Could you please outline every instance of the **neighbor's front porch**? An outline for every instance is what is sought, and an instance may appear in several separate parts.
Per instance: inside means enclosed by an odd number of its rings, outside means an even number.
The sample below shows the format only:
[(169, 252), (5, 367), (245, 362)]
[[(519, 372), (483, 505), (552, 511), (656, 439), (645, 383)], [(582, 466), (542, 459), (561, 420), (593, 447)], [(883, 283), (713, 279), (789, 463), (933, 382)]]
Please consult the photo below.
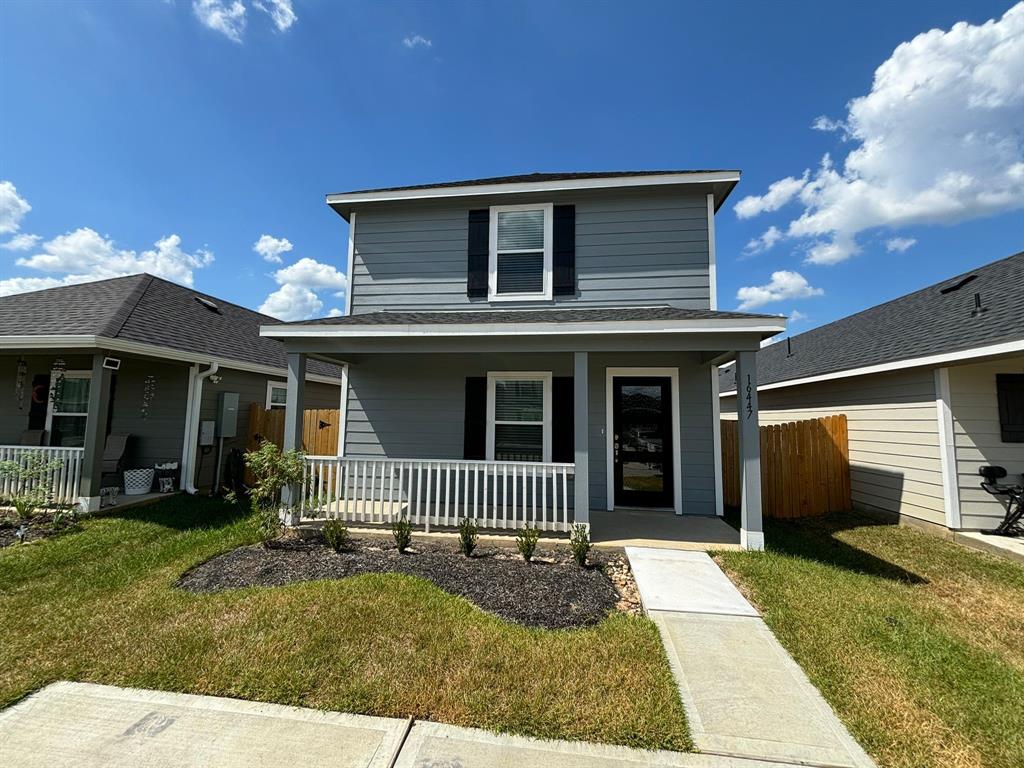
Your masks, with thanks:
[(743, 482), (741, 545), (762, 548), (755, 353), (762, 338), (775, 332), (762, 321), (756, 328), (669, 327), (666, 333), (619, 333), (612, 327), (600, 333), (534, 335), (522, 329), (485, 337), (419, 331), (410, 339), (405, 328), (368, 330), (317, 325), (306, 339), (295, 326), (266, 326), (262, 332), (282, 339), (290, 351), (284, 447), (301, 446), (304, 374), (309, 355), (347, 365), (344, 456), (309, 456), (303, 483), (286, 491), (285, 502), (295, 521), (335, 517), (352, 524), (385, 525), (401, 517), (424, 529), (449, 528), (470, 517), (485, 529), (511, 532), (530, 524), (543, 531), (566, 532), (576, 523), (591, 527), (594, 540), (681, 539), (686, 535), (671, 527), (695, 516), (707, 516), (722, 526), (704, 536), (728, 544), (730, 537), (722, 524), (716, 365), (735, 358), (744, 388), (744, 413), (740, 428)]

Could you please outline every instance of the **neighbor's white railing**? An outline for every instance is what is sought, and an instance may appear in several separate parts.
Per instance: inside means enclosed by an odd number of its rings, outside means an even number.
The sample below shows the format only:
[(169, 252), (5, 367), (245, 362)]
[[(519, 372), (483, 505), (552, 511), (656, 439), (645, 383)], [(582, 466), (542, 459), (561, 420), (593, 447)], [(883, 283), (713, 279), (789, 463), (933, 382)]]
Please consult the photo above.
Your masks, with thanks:
[(55, 503), (66, 504), (76, 503), (78, 499), (84, 451), (82, 447), (0, 446), (0, 462), (13, 461), (24, 467), (28, 459), (34, 455), (40, 456), (42, 461), (52, 465), (38, 483), (22, 481), (5, 475), (0, 475), (0, 503), (37, 485), (44, 487), (49, 493), (49, 500)]
[(574, 465), (569, 463), (497, 462), (457, 460), (372, 459), (307, 456), (301, 492), (300, 515), (305, 518), (330, 517), (353, 523), (390, 523), (404, 516), (414, 525), (422, 525), (428, 532), (431, 526), (455, 526), (464, 518), (473, 518), (481, 527), (497, 529), (518, 529), (528, 524), (543, 530), (568, 531), (572, 523), (570, 483), (574, 474)]

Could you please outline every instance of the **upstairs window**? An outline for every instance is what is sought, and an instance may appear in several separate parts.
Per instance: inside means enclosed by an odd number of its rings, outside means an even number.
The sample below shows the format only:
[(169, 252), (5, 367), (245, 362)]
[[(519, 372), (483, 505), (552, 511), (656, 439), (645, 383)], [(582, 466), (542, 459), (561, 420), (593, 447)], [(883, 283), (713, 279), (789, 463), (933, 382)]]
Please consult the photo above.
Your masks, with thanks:
[(552, 299), (552, 204), (529, 204), (512, 206), (495, 206), (490, 209), (489, 224), (489, 299), (493, 301)]

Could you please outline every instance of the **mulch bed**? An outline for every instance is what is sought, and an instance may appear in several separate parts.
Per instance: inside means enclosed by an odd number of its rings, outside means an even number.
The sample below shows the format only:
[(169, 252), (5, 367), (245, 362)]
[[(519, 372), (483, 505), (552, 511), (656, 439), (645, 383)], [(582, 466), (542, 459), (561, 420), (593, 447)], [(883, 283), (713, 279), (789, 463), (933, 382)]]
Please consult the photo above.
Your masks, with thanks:
[(0, 511), (0, 549), (19, 543), (18, 531), (24, 528), (21, 543), (28, 543), (62, 534), (72, 530), (73, 525), (66, 525), (56, 528), (52, 525), (53, 513), (49, 512), (38, 512), (27, 521), (21, 521), (15, 518), (12, 512), (10, 516), (5, 516)]
[(576, 566), (567, 549), (538, 549), (533, 563), (525, 563), (515, 550), (502, 547), (478, 547), (470, 558), (461, 554), (454, 543), (421, 540), (403, 555), (385, 538), (359, 538), (345, 551), (336, 553), (319, 540), (280, 539), (270, 543), (242, 547), (206, 561), (183, 575), (176, 585), (183, 590), (200, 593), (255, 586), (279, 586), (295, 582), (324, 579), (338, 579), (364, 573), (394, 572), (422, 577), (451, 593), (465, 598), (484, 610), (526, 626), (553, 629), (584, 627), (598, 623), (613, 609), (635, 612), (639, 608), (630, 571), (623, 555), (592, 550), (587, 569)]

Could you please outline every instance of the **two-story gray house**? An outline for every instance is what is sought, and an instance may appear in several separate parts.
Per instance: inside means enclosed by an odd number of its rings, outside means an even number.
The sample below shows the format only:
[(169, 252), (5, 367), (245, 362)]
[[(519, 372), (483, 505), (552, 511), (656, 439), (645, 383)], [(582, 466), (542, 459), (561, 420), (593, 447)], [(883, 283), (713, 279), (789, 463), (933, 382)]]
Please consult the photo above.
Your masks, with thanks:
[(469, 516), (488, 528), (513, 529), (529, 524), (552, 531), (590, 522), (590, 510), (651, 510), (651, 514), (722, 515), (717, 365), (735, 359), (745, 391), (741, 432), (744, 478), (743, 545), (762, 547), (755, 354), (762, 340), (785, 330), (785, 318), (716, 310), (714, 216), (739, 180), (739, 172), (718, 170), (539, 174), (329, 194), (326, 202), (349, 223), (347, 313), (340, 317), (262, 326), (261, 334), (283, 342), (289, 358), (286, 445), (299, 445), (306, 360), (344, 364), (347, 401), (341, 457), (307, 457), (307, 480), (289, 496), (300, 516), (330, 515), (351, 521), (384, 523), (404, 514), (415, 524), (445, 526)]

